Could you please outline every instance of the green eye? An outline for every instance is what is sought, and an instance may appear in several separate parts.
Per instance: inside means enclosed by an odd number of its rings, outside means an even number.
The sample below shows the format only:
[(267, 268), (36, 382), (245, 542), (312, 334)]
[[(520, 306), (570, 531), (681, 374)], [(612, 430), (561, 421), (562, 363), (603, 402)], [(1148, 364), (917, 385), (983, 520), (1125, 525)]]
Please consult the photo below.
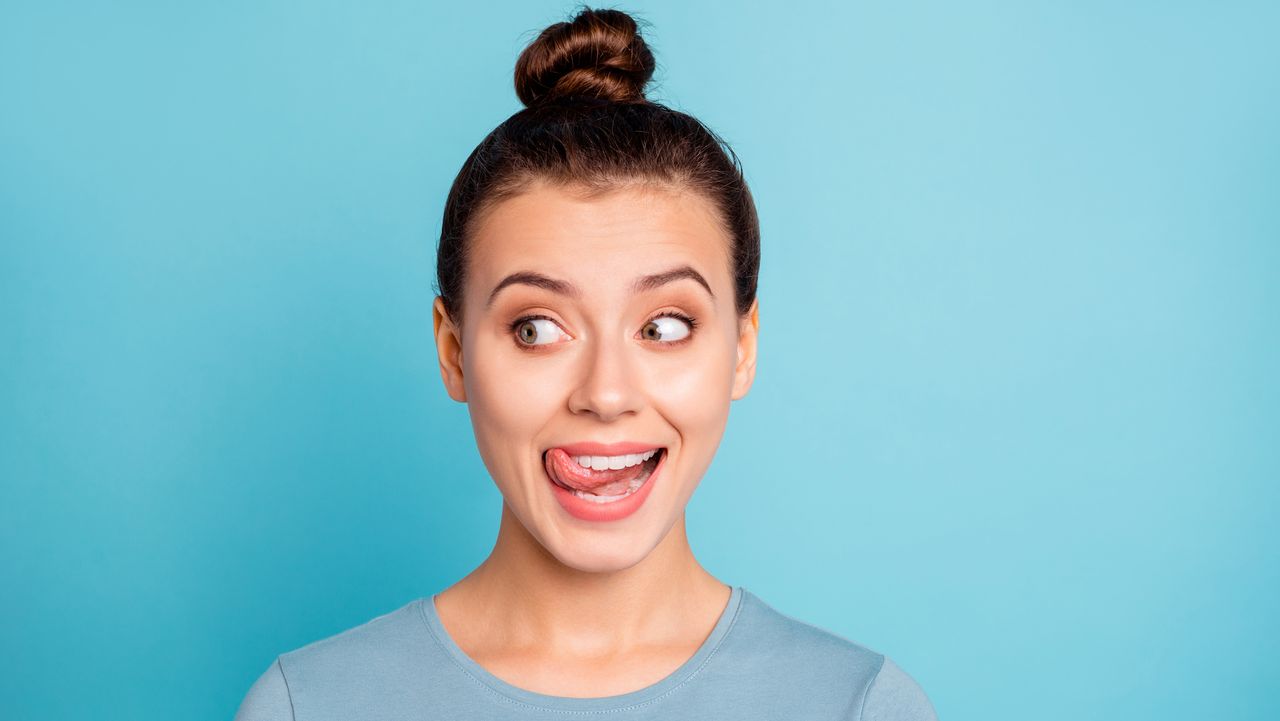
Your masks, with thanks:
[(676, 316), (666, 315), (655, 318), (647, 323), (641, 330), (641, 336), (647, 340), (670, 342), (682, 340), (687, 337), (691, 331), (689, 323)]
[(529, 318), (518, 323), (515, 330), (520, 342), (526, 345), (545, 345), (555, 341), (557, 328), (555, 323), (549, 319), (541, 318)]

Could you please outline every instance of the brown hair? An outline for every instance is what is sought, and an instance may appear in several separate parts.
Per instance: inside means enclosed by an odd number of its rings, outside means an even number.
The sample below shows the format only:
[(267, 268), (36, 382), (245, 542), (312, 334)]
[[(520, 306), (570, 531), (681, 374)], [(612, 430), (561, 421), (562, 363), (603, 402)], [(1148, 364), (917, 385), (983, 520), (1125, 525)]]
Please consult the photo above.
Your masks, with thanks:
[(726, 143), (694, 117), (647, 100), (643, 92), (655, 69), (654, 59), (631, 16), (621, 11), (584, 9), (570, 21), (550, 25), (518, 57), (515, 72), (516, 93), (525, 106), (487, 135), (465, 161), (453, 184), (446, 202), (437, 254), (437, 290), (450, 317), (460, 326), (469, 225), (484, 211), (539, 179), (599, 193), (638, 181), (699, 192), (715, 205), (731, 239), (730, 254), (737, 312), (744, 316), (756, 296), (760, 250), (758, 217), (738, 159)]

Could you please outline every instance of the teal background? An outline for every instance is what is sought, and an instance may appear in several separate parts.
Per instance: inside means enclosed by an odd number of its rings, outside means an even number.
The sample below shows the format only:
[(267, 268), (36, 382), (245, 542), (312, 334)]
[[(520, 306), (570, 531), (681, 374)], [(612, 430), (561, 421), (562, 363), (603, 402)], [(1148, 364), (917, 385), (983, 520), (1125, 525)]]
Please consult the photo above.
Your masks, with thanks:
[[(1280, 323), (1280, 6), (1265, 2), (807, 3), (748, 5), (636, 2), (661, 66), (652, 96), (698, 115), (735, 145), (756, 194), (764, 231), (759, 372), (688, 512), (692, 541), (705, 566), (784, 611), (890, 655), (924, 686), (944, 720), (1280, 718), (1280, 551), (1275, 520), (1280, 504)], [(4, 3), (0, 16), (0, 714), (7, 719), (226, 719), (272, 657), (444, 588), (481, 561), (493, 542), (501, 502), (476, 453), (464, 406), (449, 401), (440, 383), (430, 330), (434, 248), (446, 188), (473, 145), (519, 106), (510, 85), (515, 55), (538, 30), (574, 9), (559, 2)]]

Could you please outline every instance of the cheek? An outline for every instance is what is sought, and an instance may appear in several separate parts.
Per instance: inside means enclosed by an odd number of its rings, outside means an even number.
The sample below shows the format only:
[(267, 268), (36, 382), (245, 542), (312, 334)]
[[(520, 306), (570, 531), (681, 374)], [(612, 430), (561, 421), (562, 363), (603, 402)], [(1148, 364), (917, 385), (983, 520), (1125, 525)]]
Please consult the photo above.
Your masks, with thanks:
[(522, 454), (530, 450), (534, 438), (560, 406), (564, 380), (557, 376), (563, 374), (563, 364), (533, 362), (515, 355), (518, 350), (477, 343), (476, 347), (464, 349), (464, 380), (466, 387), (468, 407), (482, 454), (488, 459), (514, 451)]
[(676, 353), (655, 367), (650, 383), (654, 403), (663, 416), (676, 428), (685, 444), (696, 444), (719, 438), (726, 423), (732, 391), (735, 349), (722, 343), (714, 344), (708, 343), (684, 353)]

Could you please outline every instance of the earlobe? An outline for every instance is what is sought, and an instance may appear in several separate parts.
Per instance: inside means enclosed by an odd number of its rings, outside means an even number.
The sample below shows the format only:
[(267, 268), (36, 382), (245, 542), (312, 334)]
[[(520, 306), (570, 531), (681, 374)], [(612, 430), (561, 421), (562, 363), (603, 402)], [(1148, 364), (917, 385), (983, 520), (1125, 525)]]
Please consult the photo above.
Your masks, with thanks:
[(758, 299), (753, 301), (752, 306), (747, 315), (740, 322), (739, 336), (737, 348), (738, 361), (735, 370), (732, 399), (737, 400), (745, 396), (749, 390), (754, 380), (757, 355), (759, 322), (758, 315)]
[(459, 330), (447, 313), (441, 296), (436, 296), (433, 305), (433, 328), (442, 380), (449, 395), (453, 400), (466, 403), (466, 396), (463, 380), (462, 347)]

